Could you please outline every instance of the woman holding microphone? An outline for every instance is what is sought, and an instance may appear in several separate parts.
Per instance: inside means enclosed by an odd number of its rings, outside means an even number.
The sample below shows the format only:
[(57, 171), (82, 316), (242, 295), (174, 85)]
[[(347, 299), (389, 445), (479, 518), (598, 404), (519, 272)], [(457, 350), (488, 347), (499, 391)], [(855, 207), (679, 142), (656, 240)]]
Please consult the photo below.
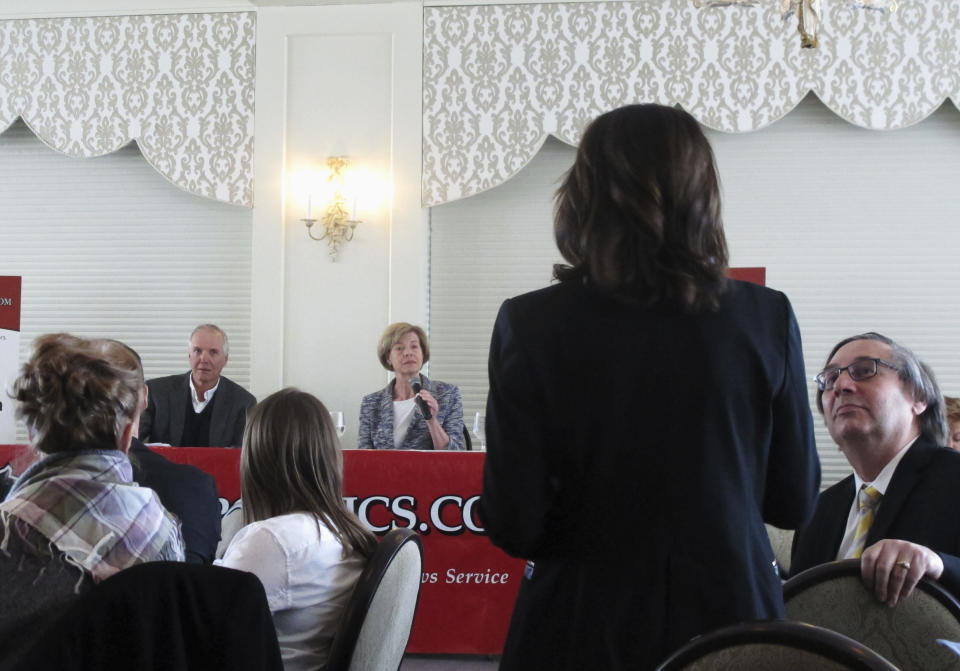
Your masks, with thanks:
[(358, 449), (370, 449), (465, 450), (462, 402), (458, 387), (448, 383), (432, 380), (420, 374), (420, 369), (429, 359), (429, 344), (423, 328), (404, 322), (398, 322), (388, 326), (380, 339), (377, 350), (380, 362), (387, 370), (395, 373), (395, 378), (383, 389), (364, 397), (360, 411)]

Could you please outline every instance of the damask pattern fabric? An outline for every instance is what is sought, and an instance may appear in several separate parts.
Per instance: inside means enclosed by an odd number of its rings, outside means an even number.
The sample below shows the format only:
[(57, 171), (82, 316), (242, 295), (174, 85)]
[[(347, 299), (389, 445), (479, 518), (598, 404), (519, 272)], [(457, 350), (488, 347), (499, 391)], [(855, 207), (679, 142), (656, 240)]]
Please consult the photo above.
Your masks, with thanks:
[(73, 157), (93, 157), (113, 152), (135, 139), (147, 161), (171, 182), (189, 192), (234, 204), (252, 206), (252, 189), (256, 16), (254, 12), (7, 20), (0, 22), (0, 132), (19, 116), (48, 146)]
[(894, 14), (854, 8), (850, 2), (824, 2), (818, 49), (801, 49), (796, 19), (784, 21), (775, 2), (756, 7), (695, 8), (690, 0), (639, 0), (623, 2), (426, 7), (424, 11), (423, 130), (423, 205), (430, 206), (472, 195), (504, 182), (519, 171), (539, 149), (549, 133), (574, 146), (586, 124), (601, 113), (629, 103), (679, 104), (706, 126), (732, 133), (760, 129), (786, 115), (811, 91), (843, 119), (870, 129), (896, 129), (921, 121), (949, 98), (960, 105), (960, 5), (949, 0), (903, 0)]

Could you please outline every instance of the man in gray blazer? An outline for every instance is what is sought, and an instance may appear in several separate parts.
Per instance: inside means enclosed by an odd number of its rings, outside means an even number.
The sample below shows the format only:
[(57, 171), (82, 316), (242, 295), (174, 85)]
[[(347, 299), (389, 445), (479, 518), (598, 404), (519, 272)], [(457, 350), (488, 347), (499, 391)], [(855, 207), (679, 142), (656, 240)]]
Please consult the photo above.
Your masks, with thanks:
[(140, 435), (143, 442), (164, 443), (176, 446), (240, 446), (248, 411), (257, 403), (253, 395), (221, 374), (229, 355), (229, 342), (225, 331), (212, 324), (204, 324), (195, 328), (190, 337), (188, 353), (191, 371), (185, 373), (148, 380), (149, 402), (147, 409), (141, 416)]

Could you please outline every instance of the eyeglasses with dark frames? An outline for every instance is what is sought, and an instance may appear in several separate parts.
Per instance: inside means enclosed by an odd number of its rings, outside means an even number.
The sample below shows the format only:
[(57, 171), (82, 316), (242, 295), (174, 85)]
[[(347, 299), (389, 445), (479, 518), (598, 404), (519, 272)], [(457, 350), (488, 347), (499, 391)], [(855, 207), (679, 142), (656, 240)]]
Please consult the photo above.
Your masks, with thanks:
[(861, 358), (846, 366), (840, 367), (829, 367), (820, 372), (815, 378), (819, 391), (831, 391), (842, 372), (846, 370), (853, 381), (861, 381), (869, 379), (877, 375), (878, 371), (878, 365), (882, 365), (899, 373), (899, 368), (892, 363), (879, 358)]

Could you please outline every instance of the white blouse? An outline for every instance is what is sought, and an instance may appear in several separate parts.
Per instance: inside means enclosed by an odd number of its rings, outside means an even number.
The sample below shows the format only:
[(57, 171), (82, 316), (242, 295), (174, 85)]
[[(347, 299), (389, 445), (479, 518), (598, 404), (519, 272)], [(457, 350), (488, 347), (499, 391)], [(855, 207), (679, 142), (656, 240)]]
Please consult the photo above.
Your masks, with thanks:
[(363, 569), (366, 560), (355, 552), (342, 559), (342, 545), (324, 524), (310, 514), (298, 512), (258, 521), (240, 529), (232, 539), (223, 557), (214, 563), (256, 574), (263, 584), (276, 629), (285, 671), (322, 668), (326, 664), (332, 640), (353, 588)]
[(415, 397), (401, 401), (393, 401), (394, 417), (394, 447), (399, 448), (402, 444), (414, 417)]

